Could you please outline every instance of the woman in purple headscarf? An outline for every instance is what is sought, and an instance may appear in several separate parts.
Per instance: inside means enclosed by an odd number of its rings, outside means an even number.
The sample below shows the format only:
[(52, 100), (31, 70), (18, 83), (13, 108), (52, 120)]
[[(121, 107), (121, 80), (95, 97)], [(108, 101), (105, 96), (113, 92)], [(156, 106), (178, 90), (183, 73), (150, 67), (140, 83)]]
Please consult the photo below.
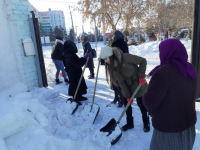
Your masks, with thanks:
[(147, 109), (152, 110), (152, 124), (154, 129), (150, 146), (150, 150), (192, 150), (196, 135), (195, 130), (195, 125), (197, 120), (196, 115), (195, 107), (195, 103), (197, 88), (197, 76), (195, 71), (192, 66), (188, 61), (188, 56), (186, 50), (184, 46), (179, 40), (173, 39), (169, 39), (164, 41), (159, 45), (160, 59), (160, 65), (155, 68), (150, 72), (149, 76), (152, 76), (148, 89), (146, 93), (143, 98), (143, 102)]

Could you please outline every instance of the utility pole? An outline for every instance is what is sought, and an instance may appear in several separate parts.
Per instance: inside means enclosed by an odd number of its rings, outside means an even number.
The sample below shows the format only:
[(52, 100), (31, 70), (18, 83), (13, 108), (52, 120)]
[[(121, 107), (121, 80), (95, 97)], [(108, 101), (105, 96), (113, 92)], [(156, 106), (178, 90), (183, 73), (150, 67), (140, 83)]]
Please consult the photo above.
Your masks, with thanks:
[(70, 7), (69, 5), (70, 14), (71, 16), (72, 26), (74, 37), (74, 41), (76, 45), (77, 43), (77, 41), (76, 40), (74, 28), (72, 15), (70, 8)]
[(96, 22), (95, 18), (93, 18), (94, 20), (95, 30), (95, 34), (96, 46), (96, 51), (97, 49), (97, 37), (96, 33), (97, 35), (96, 28)]

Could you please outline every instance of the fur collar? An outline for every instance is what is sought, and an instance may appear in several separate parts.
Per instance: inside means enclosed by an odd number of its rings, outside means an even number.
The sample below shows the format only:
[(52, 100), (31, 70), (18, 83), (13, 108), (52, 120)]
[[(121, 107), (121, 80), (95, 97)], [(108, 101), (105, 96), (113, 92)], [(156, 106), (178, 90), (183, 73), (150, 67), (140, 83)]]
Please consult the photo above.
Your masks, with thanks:
[[(117, 47), (113, 47), (113, 54), (117, 57), (121, 64), (122, 60), (122, 56), (123, 52), (118, 48)], [(117, 62), (115, 61), (114, 63), (114, 67), (116, 67), (117, 66)]]
[(57, 39), (56, 38), (56, 42), (58, 42), (64, 45), (64, 41)]

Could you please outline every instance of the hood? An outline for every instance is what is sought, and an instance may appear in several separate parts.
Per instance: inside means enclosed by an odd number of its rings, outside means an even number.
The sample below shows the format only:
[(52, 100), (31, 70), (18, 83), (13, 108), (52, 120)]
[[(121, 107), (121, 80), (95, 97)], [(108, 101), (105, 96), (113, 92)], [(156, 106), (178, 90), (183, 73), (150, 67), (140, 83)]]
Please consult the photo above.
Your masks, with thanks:
[(65, 41), (64, 44), (64, 53), (74, 53), (74, 54), (78, 52), (78, 50), (74, 42), (69, 40), (67, 41)]
[(124, 37), (122, 33), (118, 30), (116, 30), (114, 34), (114, 38), (113, 36), (114, 41), (116, 41), (120, 39), (124, 39)]

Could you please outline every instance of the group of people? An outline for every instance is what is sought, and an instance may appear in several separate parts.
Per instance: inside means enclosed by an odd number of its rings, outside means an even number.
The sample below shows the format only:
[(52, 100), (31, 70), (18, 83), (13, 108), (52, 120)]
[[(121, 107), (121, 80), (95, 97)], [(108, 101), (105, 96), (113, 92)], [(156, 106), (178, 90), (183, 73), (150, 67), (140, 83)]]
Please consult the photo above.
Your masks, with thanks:
[[(94, 77), (94, 65), (92, 55), (92, 49), (87, 36), (82, 35), (81, 38), (82, 45), (84, 50), (84, 56), (80, 58), (75, 54), (79, 51), (78, 50), (74, 42), (68, 40), (64, 42), (62, 38), (63, 37), (56, 36), (56, 40), (55, 43), (52, 48), (51, 57), (54, 63), (57, 70), (56, 73), (55, 78), (56, 84), (59, 84), (63, 82), (59, 80), (59, 75), (60, 71), (62, 71), (63, 79), (64, 77), (65, 84), (69, 84), (68, 93), (70, 96), (74, 97), (77, 86), (82, 73), (82, 68), (85, 64), (88, 57), (89, 58), (87, 66), (88, 67), (90, 71), (90, 76), (89, 74), (88, 79), (93, 79)], [(76, 96), (76, 100), (80, 106), (81, 104), (80, 100), (81, 101), (87, 100), (87, 97), (82, 96), (87, 93), (87, 86), (83, 76), (78, 92)], [(66, 72), (67, 74), (67, 76), (66, 76)], [(68, 77), (69, 79), (66, 78)]]
[[(149, 86), (145, 79), (146, 75), (145, 75), (147, 64), (146, 58), (130, 54), (129, 53), (127, 44), (124, 40), (123, 34), (119, 31), (115, 31), (112, 46), (102, 47), (98, 61), (105, 62), (105, 71), (106, 79), (115, 93), (115, 97), (112, 103), (118, 102), (118, 107), (126, 106), (127, 103), (132, 103), (130, 98), (139, 84), (141, 84), (141, 87), (137, 93), (135, 98), (142, 114), (143, 128), (144, 132), (150, 132), (149, 112), (151, 112), (152, 122), (154, 129), (149, 150), (192, 150), (194, 143), (196, 134), (195, 129), (195, 125), (197, 120), (195, 108), (195, 104), (197, 88), (197, 75), (193, 67), (188, 61), (188, 57), (187, 52), (183, 44), (178, 39), (168, 39), (161, 42), (159, 46), (160, 65), (156, 67), (146, 76), (150, 78)], [(90, 57), (91, 63), (89, 79), (94, 77), (94, 72), (91, 68), (94, 68), (91, 52), (91, 47), (86, 36), (81, 37), (83, 48), (85, 44), (84, 53), (84, 57), (80, 58), (75, 54), (78, 52), (76, 45), (71, 41), (65, 41), (64, 44), (62, 58), (60, 59), (63, 63), (67, 72), (69, 79), (69, 95), (73, 96), (82, 71), (81, 67), (86, 63), (86, 58)], [(132, 114), (132, 107), (130, 105), (126, 112), (126, 124), (120, 128), (124, 131), (134, 128), (134, 120)], [(79, 102), (88, 98), (81, 96), (86, 93), (87, 87), (83, 78), (77, 99)], [(56, 66), (59, 66), (57, 61), (53, 60)], [(58, 80), (56, 72), (56, 83)], [(60, 39), (56, 40), (58, 44)], [(66, 81), (66, 77), (63, 76)]]

